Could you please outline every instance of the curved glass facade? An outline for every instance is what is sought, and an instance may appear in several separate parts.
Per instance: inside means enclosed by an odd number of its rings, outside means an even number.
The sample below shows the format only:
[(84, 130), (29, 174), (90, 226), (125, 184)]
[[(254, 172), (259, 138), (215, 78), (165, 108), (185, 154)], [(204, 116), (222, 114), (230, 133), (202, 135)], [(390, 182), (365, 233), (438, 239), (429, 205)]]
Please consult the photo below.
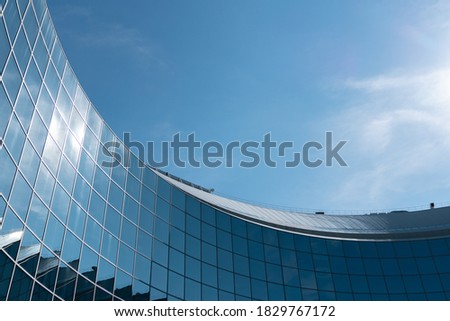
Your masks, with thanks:
[[(433, 230), (424, 237), (421, 233), (399, 238), (389, 234), (361, 239), (330, 234), (309, 233), (306, 225), (299, 231), (243, 215), (211, 201), (206, 192), (204, 197), (189, 192), (188, 188), (143, 165), (132, 155), (129, 166), (103, 167), (101, 162), (108, 159), (102, 150), (105, 143), (118, 140), (99, 115), (80, 86), (68, 62), (57, 37), (44, 0), (0, 0), (0, 134), (1, 140), (0, 155), (0, 300), (450, 300), (450, 228), (433, 236)], [(327, 220), (327, 216), (320, 215), (320, 220)]]

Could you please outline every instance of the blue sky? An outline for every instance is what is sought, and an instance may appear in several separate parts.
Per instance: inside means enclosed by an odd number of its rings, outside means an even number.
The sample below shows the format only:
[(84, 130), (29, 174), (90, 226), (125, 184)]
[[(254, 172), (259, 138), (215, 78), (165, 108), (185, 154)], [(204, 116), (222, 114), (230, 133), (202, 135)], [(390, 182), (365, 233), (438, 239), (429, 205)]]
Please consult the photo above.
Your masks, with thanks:
[(437, 1), (196, 1), (78, 1), (69, 3), (47, 0), (55, 25), (68, 58), (83, 87), (102, 116), (118, 135), (130, 131), (134, 140), (162, 142), (178, 132), (184, 137), (193, 132), (200, 141), (216, 140), (225, 144), (231, 141), (261, 140), (268, 131), (276, 141), (293, 141), (297, 149), (310, 140), (324, 141), (325, 131), (332, 131), (336, 140), (349, 140), (341, 152), (349, 167), (292, 168), (259, 166), (253, 169), (233, 168), (178, 168), (171, 166), (164, 170), (207, 187), (212, 187), (221, 194), (269, 204), (311, 209), (340, 210), (372, 210), (410, 207), (450, 201), (450, 134), (450, 3)]

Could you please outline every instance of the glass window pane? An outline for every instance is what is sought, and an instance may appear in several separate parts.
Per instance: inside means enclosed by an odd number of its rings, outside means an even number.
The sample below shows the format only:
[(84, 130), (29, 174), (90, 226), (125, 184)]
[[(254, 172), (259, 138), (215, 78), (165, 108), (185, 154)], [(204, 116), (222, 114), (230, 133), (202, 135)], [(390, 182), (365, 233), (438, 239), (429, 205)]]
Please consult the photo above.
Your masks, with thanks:
[(118, 249), (118, 240), (115, 238), (110, 234), (106, 232), (103, 233), (102, 247), (101, 254), (106, 258), (112, 262), (115, 263)]
[(98, 167), (96, 167), (96, 169), (93, 186), (96, 191), (102, 196), (106, 199), (107, 198), (107, 194), (108, 188), (109, 183), (107, 175)]
[(136, 244), (136, 235), (137, 231), (136, 226), (126, 219), (123, 219), (122, 224), (121, 237), (121, 241), (122, 241), (127, 244), (133, 248), (135, 248)]
[(20, 173), (18, 173), (15, 180), (13, 189), (10, 197), (9, 204), (22, 219), (25, 220), (26, 213), (27, 213), (32, 193), (31, 188)]
[(36, 195), (34, 195), (27, 218), (27, 225), (41, 240), (43, 237), (44, 230), (48, 215), (48, 210), (45, 206), (39, 199)]
[(39, 157), (28, 140), (27, 140), (22, 154), (21, 161), (19, 166), (25, 177), (31, 185), (34, 185), (38, 170), (40, 161)]
[(45, 243), (49, 248), (55, 252), (61, 251), (61, 246), (64, 233), (64, 226), (52, 215), (50, 215), (48, 220), (45, 238), (44, 239)]
[(138, 254), (136, 254), (135, 270), (134, 275), (137, 278), (146, 283), (150, 283), (150, 270), (151, 272), (150, 264), (150, 260)]
[(100, 251), (100, 245), (102, 229), (101, 226), (89, 217), (88, 216), (87, 222), (84, 240), (85, 242), (98, 252)]
[(138, 203), (133, 200), (132, 198), (127, 195), (125, 197), (124, 211), (123, 212), (125, 216), (126, 217), (133, 222), (137, 224), (138, 220), (138, 217), (139, 207)]
[(16, 117), (14, 116), (10, 119), (10, 123), (5, 137), (4, 144), (7, 148), (14, 160), (18, 163), (24, 143), (25, 139), (25, 134), (22, 129)]
[(119, 211), (122, 211), (123, 192), (117, 185), (111, 182), (110, 187), (108, 199), (108, 202), (113, 206)]
[(120, 242), (120, 246), (118, 262), (118, 266), (127, 272), (131, 274), (133, 271), (134, 256), (135, 252), (130, 248), (123, 243)]
[(35, 188), (38, 193), (47, 205), (49, 205), (50, 204), (51, 194), (53, 190), (53, 187), (55, 183), (55, 180), (48, 170), (47, 170), (45, 166), (41, 165), (40, 169), (36, 183)]
[(155, 211), (155, 194), (149, 189), (144, 186), (142, 188), (142, 192), (141, 201), (142, 205), (146, 207), (149, 210), (153, 212)]
[(70, 193), (71, 193), (75, 182), (75, 174), (76, 176), (75, 170), (68, 160), (64, 157), (61, 157), (61, 161), (58, 179), (62, 186)]
[(105, 227), (111, 232), (115, 235), (118, 236), (120, 231), (121, 217), (121, 215), (111, 207), (109, 206), (107, 207), (106, 216)]
[(90, 192), (90, 188), (86, 181), (80, 176), (78, 175), (73, 195), (74, 199), (81, 205), (83, 209), (87, 210), (88, 206)]
[(87, 247), (83, 245), (82, 253), (78, 270), (84, 276), (92, 281), (95, 281), (96, 277), (96, 272), (98, 268), (98, 262), (99, 256), (93, 251)]
[(167, 269), (164, 268), (158, 265), (153, 263), (152, 265), (151, 282), (152, 286), (164, 292), (168, 291), (167, 290)]
[(106, 204), (104, 200), (96, 193), (92, 190), (91, 197), (89, 207), (89, 214), (93, 217), (100, 223), (102, 224), (104, 219), (104, 214), (106, 206)]
[(72, 202), (70, 212), (68, 223), (68, 227), (79, 237), (82, 238), (86, 219), (86, 215), (84, 211), (74, 202)]
[(64, 247), (62, 253), (62, 259), (66, 262), (71, 266), (76, 269), (78, 268), (79, 258), (80, 257), (81, 241), (76, 238), (72, 233), (68, 232), (67, 232), (64, 239)]
[(29, 138), (33, 144), (39, 154), (42, 154), (43, 148), (46, 141), (45, 137), (47, 136), (47, 130), (44, 125), (37, 113), (35, 113), (30, 129), (29, 134)]
[(139, 227), (143, 229), (148, 232), (148, 233), (153, 234), (153, 214), (148, 211), (142, 207), (140, 207), (139, 223)]
[[(143, 183), (149, 188), (154, 191), (156, 190), (156, 175), (153, 171), (146, 167), (145, 169), (144, 167), (143, 179)], [(181, 208), (184, 209), (184, 208), (185, 207)]]
[(139, 229), (138, 232), (138, 244), (137, 248), (138, 252), (150, 258), (151, 258), (152, 248), (152, 238), (150, 235)]
[(14, 60), (13, 56), (10, 56), (2, 75), (2, 81), (11, 100), (13, 104), (16, 99), (21, 83), (21, 76), (18, 68)]
[(26, 133), (28, 130), (29, 126), (31, 122), (31, 118), (33, 114), (34, 107), (30, 97), (24, 85), (22, 87), (15, 106), (15, 111)]
[(153, 260), (158, 263), (164, 266), (168, 266), (168, 246), (155, 239), (154, 238)]

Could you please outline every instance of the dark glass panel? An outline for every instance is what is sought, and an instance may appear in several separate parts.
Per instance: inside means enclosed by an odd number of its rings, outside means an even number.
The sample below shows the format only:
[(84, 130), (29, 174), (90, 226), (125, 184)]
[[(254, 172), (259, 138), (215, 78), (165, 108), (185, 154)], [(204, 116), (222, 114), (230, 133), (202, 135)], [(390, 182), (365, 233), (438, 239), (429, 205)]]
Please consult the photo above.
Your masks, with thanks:
[(32, 297), (31, 300), (34, 301), (51, 301), (52, 299), (53, 294), (37, 283), (35, 282), (34, 284)]
[(132, 198), (127, 195), (125, 197), (124, 209), (123, 212), (125, 217), (126, 217), (134, 223), (136, 224), (138, 223), (139, 207), (138, 203), (133, 200)]
[(64, 226), (52, 215), (50, 215), (48, 220), (47, 227), (44, 239), (44, 243), (52, 250), (56, 253), (60, 252), (61, 251), (62, 241), (64, 234), (64, 230), (65, 232)]
[(9, 294), (8, 299), (10, 301), (26, 301), (30, 299), (32, 287), (32, 279), (24, 272), (20, 268), (16, 267), (11, 285)]
[(129, 194), (136, 200), (139, 201), (140, 197), (140, 184), (138, 180), (132, 175), (129, 174), (127, 175), (126, 192)]
[(126, 219), (122, 220), (121, 236), (120, 238), (122, 242), (126, 243), (127, 244), (133, 248), (135, 248), (136, 244), (136, 236), (137, 230), (136, 226)]
[(111, 182), (109, 191), (108, 202), (120, 212), (122, 211), (122, 205), (123, 197), (124, 195), (122, 190), (115, 184)]
[(115, 287), (114, 294), (119, 297), (125, 300), (130, 301), (132, 300), (132, 280), (131, 276), (125, 273), (120, 270), (117, 270), (115, 282)]
[(239, 254), (244, 256), (248, 256), (248, 248), (247, 239), (235, 235), (234, 234), (232, 239), (233, 241), (233, 249), (234, 253)]
[(231, 292), (234, 292), (234, 278), (233, 273), (220, 269), (218, 269), (218, 285), (220, 289)]
[[(283, 248), (293, 250), (295, 250), (294, 237), (294, 235), (290, 233), (284, 232), (279, 232), (279, 239), (280, 247)], [(250, 223), (248, 226), (249, 227)]]
[(154, 233), (155, 237), (159, 239), (161, 241), (167, 244), (169, 243), (169, 225), (164, 221), (156, 217), (155, 220), (155, 229)]
[(118, 236), (120, 232), (120, 227), (122, 216), (115, 210), (112, 207), (108, 206), (106, 211), (106, 215), (105, 226), (113, 235)]
[(158, 178), (158, 196), (159, 196), (163, 198), (167, 201), (170, 202), (170, 198), (171, 190), (169, 183), (167, 182), (163, 179), (159, 177)]
[(257, 259), (263, 261), (264, 259), (264, 246), (260, 243), (249, 241), (248, 244), (249, 252), (249, 256), (252, 258)]
[(152, 262), (151, 282), (152, 286), (161, 291), (166, 292), (167, 290), (167, 269), (157, 264), (153, 263)]
[(186, 259), (186, 276), (197, 281), (200, 281), (200, 272), (201, 268), (200, 261), (187, 256)]
[(169, 203), (168, 203), (159, 197), (157, 198), (156, 215), (165, 221), (169, 222), (169, 217), (170, 207)]
[(143, 185), (142, 190), (141, 201), (142, 205), (146, 207), (149, 210), (153, 212), (155, 211), (155, 194), (149, 189), (144, 186)]
[(256, 260), (250, 259), (250, 275), (253, 279), (254, 278), (262, 280), (266, 280), (266, 271), (264, 262)]
[(205, 284), (215, 287), (217, 287), (217, 268), (208, 264), (202, 262), (202, 282)]
[(167, 266), (168, 260), (168, 246), (155, 239), (154, 240), (153, 259), (156, 262), (164, 266)]
[(120, 242), (119, 248), (118, 266), (127, 272), (131, 274), (133, 273), (134, 258), (135, 252), (130, 248), (124, 244)]
[(190, 301), (197, 301), (201, 300), (201, 287), (200, 283), (194, 281), (186, 278), (185, 283), (185, 300)]
[(186, 212), (190, 215), (196, 218), (200, 219), (200, 202), (192, 197), (188, 196), (186, 198)]
[(225, 250), (219, 249), (218, 250), (218, 266), (224, 269), (231, 271), (233, 271), (233, 256), (231, 252)]
[(233, 254), (234, 270), (235, 273), (238, 273), (244, 275), (249, 276), (249, 265), (248, 258), (235, 254)]
[(54, 287), (56, 280), (57, 270), (59, 265), (59, 261), (57, 257), (56, 257), (49, 251), (45, 248), (43, 248), (41, 254), (39, 265), (36, 277), (38, 281), (39, 281), (45, 286), (52, 291)]
[(72, 233), (68, 232), (67, 232), (65, 236), (64, 243), (64, 247), (63, 249), (61, 258), (71, 266), (75, 269), (79, 268), (78, 267), (79, 262), (81, 245), (81, 241), (76, 238)]
[(137, 251), (142, 254), (150, 258), (151, 258), (152, 250), (152, 237), (148, 234), (140, 229), (138, 231), (138, 240)]
[(92, 281), (95, 282), (98, 268), (98, 262), (99, 256), (87, 246), (83, 246), (82, 253), (78, 270), (83, 276)]
[(92, 301), (94, 297), (94, 284), (90, 282), (84, 278), (79, 276), (78, 278), (75, 295), (75, 300), (78, 301)]
[[(114, 287), (114, 280), (115, 270), (114, 266), (109, 263), (103, 259), (101, 258), (100, 258), (98, 271), (97, 272), (97, 284), (102, 287), (108, 291), (112, 292)], [(98, 287), (97, 290), (98, 292)]]
[[(185, 193), (179, 189), (175, 187), (172, 187), (172, 204), (178, 208), (184, 211), (185, 207)], [(145, 172), (144, 170), (144, 174), (145, 176)]]
[(191, 235), (197, 238), (200, 238), (200, 221), (197, 219), (190, 216), (186, 216), (186, 232)]
[[(216, 246), (216, 228), (210, 225), (203, 222), (202, 223), (201, 231), (202, 233), (202, 240)], [(247, 245), (245, 244), (246, 245), (242, 246), (246, 251), (247, 249)], [(248, 254), (240, 253), (243, 255), (247, 255)], [(246, 244), (246, 239), (245, 242)]]
[(279, 246), (278, 243), (278, 236), (277, 231), (269, 228), (264, 228), (262, 229), (263, 233), (263, 239), (264, 243), (277, 247)]
[(102, 235), (102, 227), (93, 220), (89, 216), (87, 220), (85, 235), (84, 238), (85, 243), (86, 243), (99, 253), (100, 250), (100, 243)]
[[(231, 234), (223, 231), (219, 229), (217, 231), (217, 245), (221, 248), (231, 251), (232, 249), (232, 241)], [(218, 226), (220, 227), (220, 223)]]
[(156, 177), (157, 177), (155, 173), (153, 173), (153, 171), (146, 167), (145, 169), (144, 167), (143, 179), (143, 183), (148, 187), (154, 191), (156, 190)]
[(77, 276), (76, 272), (72, 270), (69, 266), (61, 262), (59, 267), (57, 283), (55, 289), (55, 293), (63, 299), (63, 300), (72, 301), (74, 296), (75, 288), (76, 276)]
[(237, 235), (243, 238), (247, 238), (247, 233), (246, 222), (240, 219), (234, 218), (234, 216), (231, 220), (232, 230), (232, 234)]
[(168, 289), (168, 293), (180, 299), (184, 299), (184, 278), (180, 275), (176, 273), (172, 272), (169, 271)]
[(150, 260), (144, 257), (139, 254), (136, 254), (135, 265), (134, 277), (137, 278), (146, 283), (150, 283), (150, 270), (151, 272), (150, 264)]
[(205, 301), (217, 301), (218, 299), (218, 294), (217, 289), (203, 284), (202, 287), (202, 300)]
[(148, 232), (148, 233), (153, 234), (153, 221), (154, 217), (153, 214), (146, 210), (142, 207), (140, 207), (139, 223), (139, 227), (143, 229)]
[(104, 220), (104, 215), (106, 204), (104, 200), (96, 193), (92, 190), (91, 197), (89, 207), (89, 214), (95, 218), (98, 222), (102, 224)]
[(268, 263), (266, 263), (266, 272), (267, 280), (270, 282), (283, 284), (282, 270), (280, 266)]
[(231, 218), (230, 216), (219, 211), (216, 211), (216, 215), (217, 227), (225, 231), (230, 232), (231, 232)]
[(287, 285), (298, 287), (300, 286), (300, 282), (298, 272), (298, 270), (293, 268), (283, 267), (283, 272), (282, 270), (284, 284)]
[(134, 280), (132, 288), (132, 300), (137, 301), (148, 301), (150, 298), (150, 287), (146, 284), (137, 280)]
[(236, 274), (235, 276), (234, 274), (235, 284), (235, 289), (236, 295), (244, 296), (247, 297), (251, 297), (251, 291), (250, 280), (248, 277), (242, 276)]
[(170, 248), (169, 259), (169, 269), (174, 271), (180, 274), (184, 275), (185, 271), (185, 256), (183, 253), (172, 248)]
[(172, 225), (183, 231), (185, 230), (185, 213), (177, 208), (172, 206), (171, 208), (170, 221), (171, 225)]

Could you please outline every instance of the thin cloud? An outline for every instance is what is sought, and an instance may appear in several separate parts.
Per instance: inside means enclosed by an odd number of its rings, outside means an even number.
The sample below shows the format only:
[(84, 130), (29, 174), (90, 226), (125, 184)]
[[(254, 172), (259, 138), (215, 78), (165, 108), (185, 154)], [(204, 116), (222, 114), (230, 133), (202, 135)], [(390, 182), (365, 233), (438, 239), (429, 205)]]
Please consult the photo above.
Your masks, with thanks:
[(136, 56), (133, 58), (139, 58), (140, 63), (146, 62), (160, 66), (166, 66), (158, 53), (159, 48), (155, 43), (151, 41), (138, 29), (119, 23), (114, 23), (103, 21), (97, 17), (93, 11), (88, 7), (79, 6), (71, 4), (66, 4), (57, 16), (60, 19), (78, 19), (80, 28), (71, 31), (69, 36), (76, 40), (83, 46), (108, 47), (112, 50), (121, 50), (126, 51), (129, 57), (130, 54)]
[(361, 100), (332, 121), (340, 128), (351, 142), (347, 156), (352, 167), (351, 173), (343, 183), (341, 191), (335, 197), (350, 200), (361, 199), (371, 204), (389, 204), (389, 199), (397, 199), (404, 195), (413, 195), (426, 190), (448, 190), (450, 186), (450, 172), (447, 167), (450, 156), (450, 107), (450, 68), (421, 73), (407, 74), (387, 74), (369, 78), (357, 79), (350, 79), (344, 82), (344, 88), (353, 92)]

